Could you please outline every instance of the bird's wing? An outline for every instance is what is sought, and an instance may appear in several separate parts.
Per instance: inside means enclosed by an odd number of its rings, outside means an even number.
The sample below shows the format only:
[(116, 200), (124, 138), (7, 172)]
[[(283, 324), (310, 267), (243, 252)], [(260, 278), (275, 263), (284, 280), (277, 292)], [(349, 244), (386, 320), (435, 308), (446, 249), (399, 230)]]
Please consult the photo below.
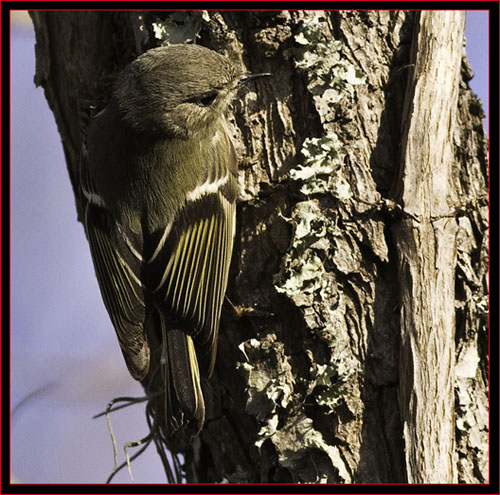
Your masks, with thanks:
[(149, 239), (145, 239), (144, 251), (145, 257), (144, 281), (153, 294), (154, 299), (172, 324), (176, 324), (192, 337), (198, 349), (203, 349), (202, 360), (207, 363), (210, 375), (214, 365), (217, 335), (222, 305), (227, 283), (235, 230), (235, 201), (238, 189), (236, 177), (236, 156), (233, 149), (230, 166), (215, 167), (206, 181), (187, 194), (185, 204), (177, 214), (173, 222), (153, 234)]
[(146, 314), (144, 300), (144, 292), (141, 280), (141, 258), (130, 239), (133, 234), (124, 230), (109, 213), (104, 202), (96, 190), (88, 173), (85, 149), (80, 159), (80, 179), (85, 205), (84, 224), (99, 285), (105, 306), (116, 331), (120, 346), (131, 375), (139, 381), (146, 376), (149, 368), (150, 351), (143, 331)]

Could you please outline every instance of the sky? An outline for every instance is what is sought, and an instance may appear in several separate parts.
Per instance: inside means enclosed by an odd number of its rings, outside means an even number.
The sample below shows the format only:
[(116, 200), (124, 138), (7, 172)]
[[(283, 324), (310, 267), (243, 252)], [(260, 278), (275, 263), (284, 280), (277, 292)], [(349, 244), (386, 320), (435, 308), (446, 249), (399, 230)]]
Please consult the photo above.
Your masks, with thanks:
[(484, 121), (486, 130), (488, 131), (489, 121), (489, 96), (488, 73), (489, 66), (488, 49), (488, 22), (487, 13), (483, 11), (467, 11), (465, 35), (467, 43), (466, 46), (466, 53), (475, 76), (469, 83), (470, 87), (479, 97), (482, 101), (486, 116)]
[[(112, 447), (104, 418), (92, 419), (93, 415), (102, 411), (112, 397), (127, 395), (142, 396), (142, 388), (128, 374), (112, 327), (101, 299), (82, 225), (77, 222), (73, 195), (55, 122), (41, 88), (35, 88), (33, 81), (35, 68), (33, 27), (28, 23), (13, 23), (11, 57), (11, 332), (12, 339), (11, 400), (13, 408), (11, 435), (12, 476), (15, 480), (32, 483), (102, 483), (110, 473), (113, 462)], [(488, 103), (488, 35), (487, 12), (468, 12), (466, 24), (467, 52), (475, 76), (469, 84), (482, 100), (486, 111)], [(125, 460), (121, 445), (144, 437), (147, 433), (142, 404), (115, 414), (112, 419), (119, 449), (119, 461)], [(132, 468), (136, 482), (160, 483), (165, 481), (163, 470), (155, 449), (151, 447), (133, 463)], [(124, 470), (114, 478), (116, 482), (130, 483), (128, 473)]]

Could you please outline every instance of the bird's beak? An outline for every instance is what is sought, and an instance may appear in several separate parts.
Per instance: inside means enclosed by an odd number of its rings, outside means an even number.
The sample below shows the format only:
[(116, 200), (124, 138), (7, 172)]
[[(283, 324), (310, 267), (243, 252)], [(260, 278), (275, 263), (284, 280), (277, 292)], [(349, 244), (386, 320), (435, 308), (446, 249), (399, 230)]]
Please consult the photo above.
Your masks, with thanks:
[(270, 73), (256, 73), (258, 74), (244, 73), (240, 78), (239, 84), (243, 84), (253, 79), (266, 76), (272, 76), (272, 74)]

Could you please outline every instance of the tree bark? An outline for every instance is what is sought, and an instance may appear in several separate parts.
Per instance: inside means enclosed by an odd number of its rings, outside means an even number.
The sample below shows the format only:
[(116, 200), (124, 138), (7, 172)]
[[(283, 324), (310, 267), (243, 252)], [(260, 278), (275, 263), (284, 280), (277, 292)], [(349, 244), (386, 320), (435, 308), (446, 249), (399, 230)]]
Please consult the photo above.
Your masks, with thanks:
[(462, 52), (463, 19), (459, 13), (274, 11), (269, 12), (32, 12), (37, 38), (37, 84), (43, 85), (61, 135), (79, 212), (80, 206), (76, 169), (77, 154), (92, 114), (105, 105), (113, 74), (140, 53), (165, 41), (178, 42), (191, 38), (242, 63), (249, 72), (272, 72), (273, 77), (252, 84), (235, 100), (233, 116), (234, 141), (240, 158), (241, 199), (238, 206), (237, 233), (214, 376), (203, 384), (208, 414), (202, 434), (184, 454), (186, 479), (190, 482), (477, 482), (487, 482), (487, 266), (487, 146), (480, 104), (467, 86), (471, 74)]
[(454, 335), (455, 327), (454, 298), (457, 222), (455, 216), (457, 200), (452, 181), (453, 137), (456, 132), (456, 115), (465, 23), (465, 12), (421, 12), (415, 23), (411, 59), (412, 64), (405, 100), (400, 183), (397, 198), (406, 215), (395, 228), (401, 291), (401, 344), (400, 393), (406, 450), (406, 462), (409, 481), (419, 483), (444, 482), (451, 483), (456, 482), (454, 399), (453, 395), (455, 347)]

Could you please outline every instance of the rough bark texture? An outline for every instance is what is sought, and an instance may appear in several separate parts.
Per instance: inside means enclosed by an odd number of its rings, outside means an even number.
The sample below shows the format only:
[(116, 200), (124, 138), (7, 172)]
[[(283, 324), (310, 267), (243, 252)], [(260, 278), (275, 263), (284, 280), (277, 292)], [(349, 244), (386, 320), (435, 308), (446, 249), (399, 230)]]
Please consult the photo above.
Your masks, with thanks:
[(415, 23), (411, 59), (412, 64), (405, 100), (400, 181), (397, 199), (403, 208), (405, 216), (398, 224), (395, 231), (399, 263), (399, 275), (401, 290), (401, 327), (402, 335), (400, 377), (400, 392), (408, 477), (410, 482), (456, 482), (454, 438), (455, 430), (453, 399), (455, 330), (454, 297), (457, 222), (455, 216), (457, 202), (452, 180), (453, 142), (457, 124), (456, 115), (461, 61), (463, 53), (463, 41), (465, 12), (422, 12)]
[[(418, 72), (426, 42), (422, 21), (414, 12), (345, 12), (65, 13), (40, 11), (32, 15), (37, 33), (37, 83), (43, 85), (60, 129), (72, 183), (76, 190), (76, 154), (91, 113), (105, 105), (111, 76), (139, 53), (166, 40), (177, 42), (191, 38), (244, 64), (250, 72), (273, 72), (273, 77), (250, 86), (234, 103), (234, 139), (239, 154), (242, 192), (238, 210), (238, 229), (226, 306), (224, 310), (215, 375), (204, 384), (208, 419), (199, 439), (185, 455), (188, 482), (363, 482), (450, 481), (450, 469), (462, 483), (487, 481), (487, 264), (486, 143), (479, 104), (466, 85), (470, 77), (465, 59), (458, 79), (461, 54), (440, 46), (455, 77), (439, 88), (451, 90), (445, 115), (434, 116), (424, 85), (428, 69)], [(430, 119), (447, 118), (451, 128), (439, 136), (448, 153), (442, 162), (428, 161), (430, 179), (440, 172), (446, 176), (443, 208), (421, 211), (426, 202), (411, 193), (419, 185), (407, 174), (425, 160), (408, 157), (415, 124), (434, 140)], [(446, 439), (437, 458), (448, 457), (444, 475), (427, 471), (419, 456), (419, 446), (442, 441), (436, 429), (427, 427), (435, 418), (426, 416), (435, 398)], [(439, 366), (428, 365), (425, 342), (433, 342)], [(430, 283), (433, 287), (424, 306), (411, 291), (422, 291)], [(423, 115), (407, 112), (420, 91)], [(424, 378), (434, 396), (419, 395)], [(418, 327), (418, 346), (410, 346), (413, 327)], [(435, 300), (436, 280), (447, 289)], [(429, 12), (428, 22), (449, 22)], [(458, 45), (462, 36), (460, 20), (454, 32)], [(419, 279), (413, 277), (413, 267), (420, 266)], [(435, 191), (424, 188), (432, 203)]]

